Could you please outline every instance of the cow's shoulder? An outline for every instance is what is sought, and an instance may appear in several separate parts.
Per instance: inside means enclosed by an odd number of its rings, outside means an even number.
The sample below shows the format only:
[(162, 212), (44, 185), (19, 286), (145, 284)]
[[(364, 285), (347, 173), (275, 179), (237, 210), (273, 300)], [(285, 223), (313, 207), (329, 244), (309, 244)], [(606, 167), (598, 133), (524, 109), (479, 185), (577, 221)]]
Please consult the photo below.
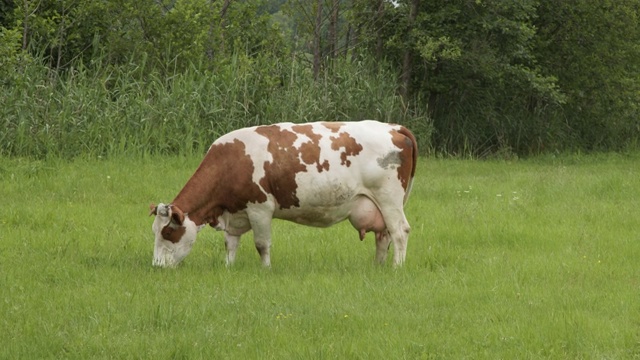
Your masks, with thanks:
[[(258, 186), (254, 178), (254, 172), (263, 165), (256, 161), (250, 150), (252, 143), (241, 132), (233, 132), (221, 137), (212, 144), (200, 165), (173, 203), (181, 203), (196, 204), (195, 208), (202, 212), (199, 216), (201, 221), (196, 223), (207, 222), (216, 218), (224, 210), (234, 213), (246, 208), (248, 203), (262, 203), (268, 200), (263, 190)], [(215, 199), (215, 201), (203, 207), (207, 199)]]

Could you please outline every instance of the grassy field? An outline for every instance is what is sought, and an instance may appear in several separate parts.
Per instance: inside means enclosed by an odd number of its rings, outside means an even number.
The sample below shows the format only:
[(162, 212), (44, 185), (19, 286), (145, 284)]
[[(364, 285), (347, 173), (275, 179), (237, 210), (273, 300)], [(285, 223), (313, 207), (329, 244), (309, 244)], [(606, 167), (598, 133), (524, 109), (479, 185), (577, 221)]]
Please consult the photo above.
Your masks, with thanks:
[(517, 358), (598, 359), (640, 358), (640, 157), (636, 155), (600, 155), (506, 161), (488, 161), (421, 159), (417, 179), (407, 210), (412, 229), (405, 267), (374, 266), (374, 242), (371, 233), (362, 243), (348, 223), (327, 229), (308, 228), (284, 222), (275, 223), (271, 270), (262, 269), (250, 235), (244, 238), (234, 267), (225, 269), (222, 234), (204, 229), (190, 256), (176, 269), (152, 269), (153, 238), (148, 203), (172, 200), (201, 159), (163, 158), (58, 161), (0, 160), (0, 359), (117, 358), (192, 359), (202, 358), (275, 359), (329, 358), (352, 359), (513, 359)]

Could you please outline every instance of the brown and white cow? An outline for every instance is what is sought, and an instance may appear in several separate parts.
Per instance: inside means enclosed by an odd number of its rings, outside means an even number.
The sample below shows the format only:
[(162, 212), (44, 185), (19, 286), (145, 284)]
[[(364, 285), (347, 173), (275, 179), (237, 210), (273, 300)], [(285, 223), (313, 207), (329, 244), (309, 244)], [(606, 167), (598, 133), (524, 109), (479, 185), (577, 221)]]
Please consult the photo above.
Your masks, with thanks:
[(405, 216), (403, 208), (410, 192), (416, 166), (417, 148), (415, 137), (405, 127), (368, 120), (359, 122), (321, 122), (301, 124), (286, 123), (246, 128), (234, 131), (221, 137), (213, 143), (196, 171), (171, 204), (151, 205), (151, 214), (156, 216), (152, 227), (155, 234), (154, 266), (175, 266), (190, 252), (198, 232), (207, 224), (224, 232), (227, 255), (226, 265), (233, 263), (241, 235), (252, 229), (256, 247), (265, 266), (270, 266), (271, 225), (273, 217), (309, 226), (326, 227), (348, 219), (358, 232), (361, 241), (367, 232), (374, 232), (376, 241), (376, 261), (384, 263), (390, 243), (394, 243), (394, 266), (404, 263), (410, 227)]

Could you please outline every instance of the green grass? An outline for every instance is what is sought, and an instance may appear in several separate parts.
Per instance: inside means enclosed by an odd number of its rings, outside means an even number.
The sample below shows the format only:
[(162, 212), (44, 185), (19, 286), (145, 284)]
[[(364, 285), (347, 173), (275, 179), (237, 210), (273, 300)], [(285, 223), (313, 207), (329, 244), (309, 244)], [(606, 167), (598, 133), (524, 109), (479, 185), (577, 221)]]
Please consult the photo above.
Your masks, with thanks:
[(225, 269), (222, 235), (210, 229), (203, 230), (190, 256), (176, 269), (152, 269), (153, 242), (147, 203), (172, 200), (201, 159), (176, 157), (118, 158), (105, 160), (43, 161), (0, 158), (0, 334), (0, 358), (44, 359), (133, 358), (235, 358), (268, 359), (299, 358), (512, 359), (516, 358), (601, 359), (640, 358), (640, 233), (638, 226), (640, 171), (638, 155), (602, 155), (520, 160), (515, 162), (422, 159), (407, 212), (412, 228), (406, 264), (402, 269), (373, 265), (374, 243), (371, 233), (362, 243), (348, 223), (327, 229), (314, 229), (283, 222), (275, 222), (271, 270), (262, 269), (250, 235), (244, 238), (234, 267)]

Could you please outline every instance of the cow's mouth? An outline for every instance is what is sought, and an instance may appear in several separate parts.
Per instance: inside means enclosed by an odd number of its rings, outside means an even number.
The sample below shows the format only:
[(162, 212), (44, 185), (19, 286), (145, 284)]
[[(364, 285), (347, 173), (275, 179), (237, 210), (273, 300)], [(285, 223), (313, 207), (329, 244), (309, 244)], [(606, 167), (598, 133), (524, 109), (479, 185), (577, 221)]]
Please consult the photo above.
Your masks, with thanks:
[(156, 267), (168, 268), (177, 266), (179, 262), (175, 260), (174, 255), (170, 252), (163, 252), (163, 254), (158, 256), (158, 255), (154, 256), (154, 258), (152, 264), (155, 268)]

